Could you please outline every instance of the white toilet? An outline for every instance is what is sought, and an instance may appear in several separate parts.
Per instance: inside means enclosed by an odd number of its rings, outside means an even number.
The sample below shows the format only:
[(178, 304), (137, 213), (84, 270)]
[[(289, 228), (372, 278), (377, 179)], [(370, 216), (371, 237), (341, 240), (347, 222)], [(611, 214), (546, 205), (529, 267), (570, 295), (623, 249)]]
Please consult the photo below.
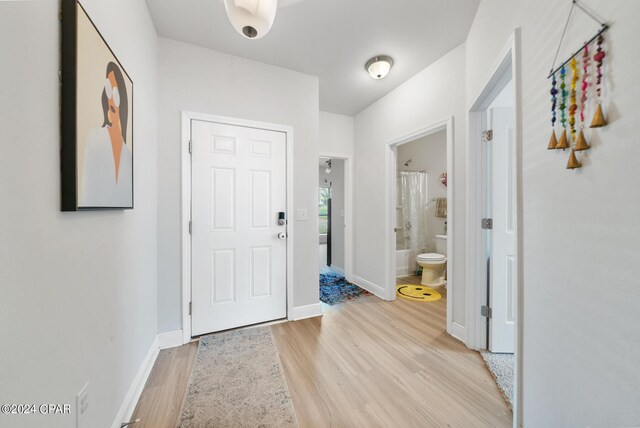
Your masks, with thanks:
[(432, 287), (437, 287), (446, 285), (446, 266), (447, 260), (446, 256), (447, 252), (447, 235), (436, 235), (435, 238), (436, 253), (429, 253), (419, 254), (416, 259), (417, 263), (422, 267), (422, 285)]

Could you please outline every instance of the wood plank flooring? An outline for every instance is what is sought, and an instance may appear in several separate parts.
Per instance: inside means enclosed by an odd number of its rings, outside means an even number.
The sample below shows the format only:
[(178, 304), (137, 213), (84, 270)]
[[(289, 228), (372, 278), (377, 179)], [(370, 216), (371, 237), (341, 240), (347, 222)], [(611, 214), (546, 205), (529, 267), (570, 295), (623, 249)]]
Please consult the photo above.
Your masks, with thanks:
[[(388, 302), (369, 296), (328, 308), (323, 317), (272, 326), (300, 427), (509, 427), (512, 422), (512, 415), (478, 353), (470, 350), (446, 333), (446, 292), (442, 289), (443, 299), (432, 303), (415, 302), (404, 299)], [(418, 278), (404, 278), (401, 283), (420, 283)]]
[(197, 341), (183, 346), (160, 351), (137, 405), (132, 420), (140, 417), (140, 422), (134, 424), (131, 428), (175, 428), (186, 390), (189, 378), (198, 347)]
[[(385, 302), (372, 295), (333, 306), (323, 306), (325, 312), (323, 317), (271, 325), (299, 424), (303, 427), (510, 427), (512, 416), (478, 353), (470, 350), (446, 333), (446, 294), (443, 290), (441, 301), (427, 303), (398, 299), (393, 302)], [(193, 343), (182, 347), (161, 351), (134, 414), (142, 420), (136, 427), (166, 428), (175, 426), (197, 348)], [(403, 283), (419, 283), (419, 277), (402, 279)]]

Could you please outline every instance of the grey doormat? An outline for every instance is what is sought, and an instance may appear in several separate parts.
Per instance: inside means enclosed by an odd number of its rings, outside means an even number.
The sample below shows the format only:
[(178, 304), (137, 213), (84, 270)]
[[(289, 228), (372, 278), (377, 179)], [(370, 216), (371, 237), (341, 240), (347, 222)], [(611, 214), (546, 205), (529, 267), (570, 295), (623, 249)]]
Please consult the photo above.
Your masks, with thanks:
[(241, 427), (297, 427), (297, 422), (270, 327), (259, 327), (206, 336), (201, 338), (178, 423), (178, 428)]
[(509, 408), (513, 411), (513, 395), (514, 373), (514, 367), (515, 363), (514, 354), (505, 354), (493, 353), (486, 351), (481, 351), (480, 353), (503, 396)]

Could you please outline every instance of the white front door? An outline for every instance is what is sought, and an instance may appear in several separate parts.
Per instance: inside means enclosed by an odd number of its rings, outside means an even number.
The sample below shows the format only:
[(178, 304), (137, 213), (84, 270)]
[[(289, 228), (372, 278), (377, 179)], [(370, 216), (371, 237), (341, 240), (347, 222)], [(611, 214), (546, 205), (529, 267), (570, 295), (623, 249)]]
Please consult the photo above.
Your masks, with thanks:
[(286, 225), (278, 225), (278, 214), (286, 212), (286, 133), (194, 120), (191, 131), (192, 139), (192, 336), (279, 319), (286, 318)]
[(515, 297), (517, 276), (516, 269), (516, 197), (514, 115), (514, 109), (509, 106), (489, 109), (489, 123), (493, 133), (493, 138), (489, 145), (490, 151), (490, 200), (489, 204), (493, 225), (490, 234), (490, 273), (489, 300), (492, 313), (489, 325), (489, 351), (496, 353), (513, 353), (515, 349), (515, 332), (516, 304)]

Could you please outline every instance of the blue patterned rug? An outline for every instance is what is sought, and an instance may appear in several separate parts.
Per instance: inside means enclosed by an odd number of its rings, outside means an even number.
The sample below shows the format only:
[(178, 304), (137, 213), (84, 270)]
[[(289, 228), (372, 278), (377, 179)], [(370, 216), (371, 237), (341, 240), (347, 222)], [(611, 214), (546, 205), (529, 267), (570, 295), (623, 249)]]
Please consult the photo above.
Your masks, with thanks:
[(370, 293), (354, 284), (347, 281), (343, 276), (331, 271), (327, 271), (320, 273), (320, 300), (325, 303), (331, 305), (349, 300), (352, 300), (362, 295), (369, 295)]

